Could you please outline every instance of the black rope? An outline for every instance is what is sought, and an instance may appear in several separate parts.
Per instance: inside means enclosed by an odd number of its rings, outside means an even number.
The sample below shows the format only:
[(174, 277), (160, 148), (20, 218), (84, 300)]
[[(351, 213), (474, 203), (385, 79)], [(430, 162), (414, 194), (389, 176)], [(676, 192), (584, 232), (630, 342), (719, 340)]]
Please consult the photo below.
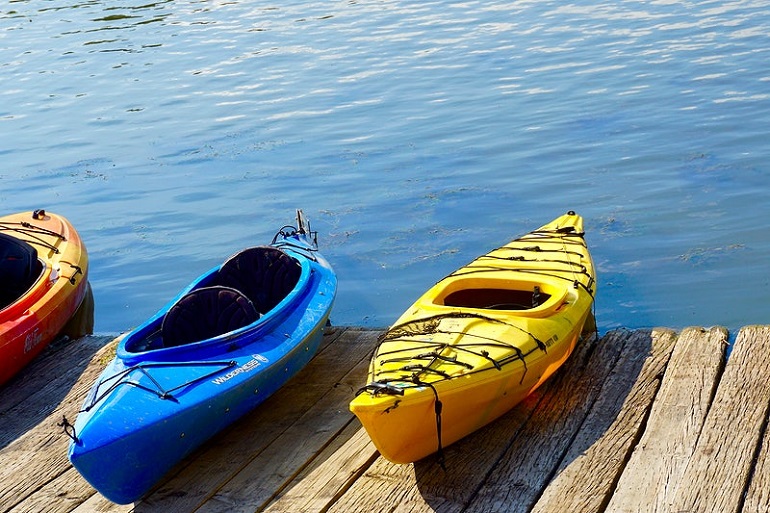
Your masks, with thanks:
[[(581, 268), (585, 273), (586, 269), (584, 264), (578, 262), (574, 262), (568, 259), (541, 259), (537, 258), (533, 259), (529, 259), (523, 256), (513, 257), (506, 257), (493, 255), (489, 254), (490, 255), (483, 255), (476, 260), (476, 261), (484, 259), (505, 261), (508, 262), (514, 262), (548, 263), (563, 264), (569, 267), (562, 272), (571, 272), (573, 267)], [(505, 268), (506, 270), (510, 270), (509, 268)], [(563, 251), (558, 253), (563, 254)]]
[[(56, 237), (62, 241), (66, 241), (66, 238), (62, 234), (42, 227), (35, 226), (25, 221), (18, 223), (0, 223), (0, 231), (13, 231), (30, 236), (33, 240), (28, 241), (26, 242), (38, 244), (52, 251), (57, 255), (60, 251), (56, 246), (44, 240), (37, 235), (42, 234)], [(15, 226), (20, 226), (25, 229), (18, 228)]]
[[(432, 334), (438, 332), (450, 335), (460, 335), (486, 341), (460, 344), (451, 347), (455, 350), (484, 358), (490, 362), (496, 370), (501, 371), (503, 366), (516, 361), (521, 361), (524, 369), (520, 382), (524, 382), (528, 369), (526, 358), (534, 352), (540, 350), (547, 353), (547, 345), (529, 332), (519, 327), (509, 323), (477, 314), (467, 314), (459, 312), (454, 312), (449, 314), (441, 314), (428, 318), (409, 321), (397, 327), (402, 330), (398, 337), (388, 337), (388, 331), (380, 336), (377, 351), (383, 342), (408, 341), (414, 341), (403, 336), (412, 337), (422, 334)], [(526, 352), (515, 345), (497, 340), (491, 337), (470, 332), (447, 330), (438, 330), (438, 325), (442, 317), (464, 317), (477, 318), (497, 322), (514, 327), (525, 333), (535, 341), (537, 346)], [(441, 377), (438, 381), (453, 379), (452, 375), (429, 367), (433, 362), (427, 366), (421, 365), (408, 366), (387, 370), (379, 370), (375, 376), (380, 381), (389, 381), (414, 382), (420, 372), (427, 373), (432, 373)], [(381, 353), (375, 351), (375, 358), (433, 348), (435, 353), (449, 347), (444, 343), (426, 343), (417, 347), (406, 347)], [(471, 349), (476, 346), (484, 348), (497, 347), (513, 351), (515, 354), (498, 360), (491, 357), (485, 348), (478, 351)], [(426, 322), (430, 328), (427, 333), (409, 332), (403, 328), (413, 322), (420, 323)], [(383, 364), (392, 362), (407, 361), (425, 357), (426, 353), (421, 353), (415, 356), (406, 356), (394, 358), (382, 358), (379, 363)], [(475, 374), (489, 370), (491, 368), (482, 368), (474, 370), (470, 364), (463, 365), (454, 358), (444, 357), (439, 359), (465, 366), (471, 371), (463, 375)], [(404, 371), (416, 371), (413, 378), (407, 376), (400, 379), (388, 378), (383, 378), (383, 376)]]
[(278, 240), (279, 236), (285, 239), (298, 234), (298, 229), (291, 225), (285, 225), (280, 228), (273, 238), (271, 244), (275, 244)]
[[(161, 399), (167, 399), (176, 401), (172, 394), (175, 391), (208, 378), (236, 365), (236, 361), (228, 361), (210, 362), (202, 361), (200, 362), (143, 363), (137, 364), (103, 380), (98, 384), (96, 390), (102, 385), (110, 381), (115, 380), (104, 392), (97, 396), (95, 396), (89, 405), (80, 410), (81, 413), (89, 411), (105, 397), (121, 385), (126, 385), (133, 386), (139, 389), (147, 391), (156, 395)], [(162, 385), (146, 370), (151, 368), (172, 367), (199, 367), (201, 366), (218, 366), (222, 368), (216, 370), (188, 381), (170, 389), (164, 389)], [(154, 389), (134, 381), (130, 381), (126, 379), (132, 372), (137, 370), (147, 377), (156, 388)]]
[[(398, 325), (392, 327), (380, 337), (380, 343), (400, 338), (403, 336), (432, 334), (437, 332), (441, 320), (450, 318), (455, 319), (471, 318), (482, 320), (486, 322), (506, 325), (518, 330), (528, 335), (539, 343), (541, 343), (532, 333), (512, 323), (491, 317), (475, 313), (457, 312), (449, 312), (438, 314), (428, 317), (406, 321)], [(427, 331), (409, 331), (405, 329), (407, 325), (426, 323)]]
[[(505, 325), (513, 328), (527, 335), (533, 339), (541, 350), (545, 351), (546, 347), (545, 343), (538, 339), (534, 334), (515, 324), (491, 317), (475, 313), (457, 312), (447, 312), (449, 313), (437, 314), (429, 317), (407, 321), (399, 325), (394, 326), (381, 336), (380, 344), (387, 341), (397, 340), (405, 336), (425, 335), (440, 332), (450, 334), (458, 332), (442, 330), (437, 330), (441, 320), (448, 318), (456, 319), (461, 318), (469, 318), (482, 320), (489, 323), (493, 323)], [(422, 323), (427, 323), (428, 331), (407, 331), (404, 327), (414, 324), (419, 324)], [(468, 332), (462, 332), (466, 336), (473, 336), (479, 338), (486, 338), (486, 337)], [(491, 338), (489, 339), (502, 344), (506, 347), (512, 348), (516, 346), (510, 344), (506, 344)]]
[[(535, 239), (565, 239), (570, 240), (575, 243), (581, 243), (584, 238), (585, 232), (577, 232), (574, 227), (571, 226), (554, 229), (556, 230), (534, 230), (520, 237), (515, 241)], [(575, 241), (571, 239), (579, 239), (580, 242)]]
[[(317, 232), (310, 230), (309, 226), (307, 231), (301, 230), (291, 225), (285, 225), (279, 229), (272, 239), (271, 245), (279, 249), (288, 248), (300, 253), (312, 261), (317, 261), (317, 257), (314, 253), (318, 252), (317, 247), (308, 247), (296, 244), (289, 240), (291, 237), (295, 237), (299, 235), (304, 235), (310, 238), (313, 244), (317, 246)], [(279, 241), (279, 237), (283, 239)]]
[(36, 233), (42, 233), (54, 236), (62, 240), (66, 240), (63, 235), (55, 231), (45, 228), (33, 225), (31, 223), (24, 221), (18, 223), (23, 227), (32, 230)]
[[(431, 364), (437, 361), (439, 361), (464, 367), (473, 370), (473, 365), (457, 360), (457, 357), (449, 357), (441, 354), (435, 351), (432, 352), (420, 354), (413, 356), (402, 357), (380, 360), (381, 365), (388, 363), (394, 363), (402, 361), (423, 360), (431, 360)], [(441, 344), (442, 349), (446, 347), (446, 344)]]
[[(279, 238), (280, 237), (285, 240), (299, 235), (303, 235), (309, 238), (315, 244), (317, 244), (317, 231), (311, 230), (308, 225), (308, 230), (301, 229), (291, 225), (283, 225), (274, 236), (270, 245), (275, 245), (276, 243), (280, 243)], [(286, 243), (290, 245), (292, 243)]]
[(72, 439), (74, 443), (79, 444), (80, 442), (76, 434), (75, 427), (67, 420), (66, 416), (63, 415), (61, 423), (57, 423), (57, 426), (62, 427), (65, 435)]
[[(434, 405), (434, 410), (436, 417), (437, 439), (437, 461), (443, 470), (446, 470), (442, 439), (442, 416), (443, 404), (439, 398), (438, 392), (433, 384), (419, 380), (415, 374), (410, 377), (405, 377), (395, 380), (381, 380), (370, 383), (358, 390), (356, 396), (364, 392), (369, 392), (376, 396), (384, 393), (391, 395), (404, 395), (404, 387), (397, 387), (390, 385), (391, 382), (410, 383), (412, 388), (421, 387), (428, 387), (433, 391), (435, 400)], [(393, 407), (397, 406), (398, 402)]]
[(307, 258), (313, 261), (317, 262), (317, 258), (314, 253), (318, 252), (318, 248), (310, 248), (303, 246), (295, 244), (289, 241), (280, 241), (272, 243), (272, 247), (273, 246), (280, 249), (288, 248), (302, 254)]
[(437, 441), (438, 445), (437, 450), (437, 462), (442, 469), (446, 472), (445, 459), (442, 442), (442, 416), (443, 404), (440, 400), (437, 391), (433, 385), (429, 383), (426, 383), (434, 393), (435, 399), (434, 408), (436, 417), (437, 437)]
[[(502, 371), (503, 366), (516, 361), (521, 361), (523, 366), (523, 371), (520, 383), (524, 382), (528, 369), (526, 357), (540, 348), (535, 348), (525, 353), (520, 349), (514, 346), (498, 346), (513, 350), (516, 354), (499, 360), (493, 359), (485, 349), (477, 352), (467, 348), (474, 345), (485, 347), (489, 347), (489, 344), (468, 344), (463, 346), (455, 346), (455, 350), (462, 351), (487, 359), (493, 366), (495, 370)], [(401, 382), (412, 382), (409, 376), (397, 378), (382, 378), (383, 375), (398, 373), (404, 370), (415, 370), (402, 367), (401, 368), (389, 370), (381, 370), (377, 372), (376, 376), (380, 382), (386, 382), (390, 381)], [(491, 368), (478, 368), (462, 374), (466, 376), (491, 370)], [(451, 379), (455, 376), (447, 375), (442, 379), (436, 381), (441, 381)], [(434, 369), (426, 369), (427, 372)], [(435, 370), (434, 373), (439, 373)]]
[(371, 382), (358, 390), (355, 395), (359, 395), (364, 392), (369, 392), (376, 396), (383, 394), (404, 396), (404, 387), (396, 387), (389, 384), (387, 380), (381, 380), (379, 381)]
[[(576, 256), (581, 258), (586, 255), (580, 252), (562, 249), (542, 249), (540, 246), (536, 245), (535, 246), (519, 247), (503, 246), (491, 251), (487, 254), (480, 256), (483, 257), (492, 256), (489, 254), (501, 251), (518, 251), (526, 253), (556, 253)], [(525, 257), (495, 257), (493, 258), (512, 259), (524, 258)]]
[(410, 371), (418, 371), (414, 375), (425, 373), (438, 375), (446, 379), (450, 379), (451, 377), (449, 374), (443, 371), (419, 364), (410, 365), (404, 366), (397, 370)]
[(75, 278), (78, 274), (83, 275), (83, 272), (80, 266), (75, 265), (68, 262), (67, 262), (70, 267), (76, 271), (68, 278), (67, 278), (70, 283), (70, 284), (74, 285), (76, 284), (76, 280)]
[[(515, 269), (490, 266), (484, 266), (486, 267), (468, 265), (462, 269), (472, 268), (472, 270), (465, 272), (455, 272), (448, 276), (464, 276), (479, 273), (486, 273), (500, 271), (512, 271), (541, 276), (547, 276), (566, 281), (572, 282), (576, 288), (583, 288), (594, 300), (593, 291), (590, 287), (594, 282), (594, 277), (588, 273), (584, 266), (582, 271), (576, 272), (568, 270), (556, 269), (537, 269), (515, 268)], [(575, 280), (573, 276), (564, 276), (552, 273), (557, 272), (576, 274), (584, 274), (588, 279), (588, 284), (583, 284), (582, 282)]]

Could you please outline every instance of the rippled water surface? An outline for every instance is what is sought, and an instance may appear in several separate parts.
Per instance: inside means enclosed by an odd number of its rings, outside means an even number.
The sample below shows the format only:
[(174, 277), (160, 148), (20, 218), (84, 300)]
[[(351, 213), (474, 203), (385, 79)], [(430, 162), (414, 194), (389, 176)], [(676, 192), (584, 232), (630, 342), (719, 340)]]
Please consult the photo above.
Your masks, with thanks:
[(302, 207), (318, 231), (321, 249), (338, 271), (340, 286), (332, 321), (341, 325), (388, 326), (425, 288), (470, 259), (571, 209), (585, 216), (588, 241), (600, 273), (596, 312), (599, 328), (722, 324), (734, 330), (746, 324), (770, 322), (769, 218), (770, 10), (761, 1), (425, 1), (268, 2), (237, 0), (134, 2), (30, 0), (5, 3), (0, 12), (0, 205), (3, 213), (43, 208), (66, 215), (77, 227), (89, 248), (98, 333), (122, 332), (141, 323), (195, 277), (241, 247), (265, 242)]

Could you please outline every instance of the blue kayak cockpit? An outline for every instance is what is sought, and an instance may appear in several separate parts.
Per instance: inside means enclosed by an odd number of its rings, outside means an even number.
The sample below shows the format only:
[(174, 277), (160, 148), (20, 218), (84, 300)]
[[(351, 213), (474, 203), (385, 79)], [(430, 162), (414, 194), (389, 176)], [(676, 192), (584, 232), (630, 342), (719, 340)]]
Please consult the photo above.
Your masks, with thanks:
[(215, 337), (244, 327), (258, 320), (260, 315), (250, 300), (237, 289), (223, 286), (209, 286), (191, 291), (174, 304), (165, 315), (161, 324), (161, 340), (164, 347), (174, 347)]
[(200, 277), (144, 325), (129, 335), (122, 345), (126, 353), (133, 355), (151, 352), (158, 356), (164, 350), (194, 343), (226, 339), (248, 328), (252, 328), (278, 314), (281, 304), (287, 303), (288, 298), (298, 293), (309, 279), (310, 267), (306, 261), (302, 261), (273, 246), (258, 246), (245, 249), (232, 256), (221, 265)]

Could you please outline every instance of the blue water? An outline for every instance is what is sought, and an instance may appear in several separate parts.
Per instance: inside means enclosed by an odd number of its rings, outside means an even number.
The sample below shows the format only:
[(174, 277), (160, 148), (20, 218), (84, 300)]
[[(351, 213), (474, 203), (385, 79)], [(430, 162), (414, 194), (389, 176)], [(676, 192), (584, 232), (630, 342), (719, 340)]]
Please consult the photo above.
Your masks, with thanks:
[(582, 214), (600, 278), (595, 314), (601, 331), (619, 327), (722, 325), (734, 330), (748, 324), (770, 322), (769, 218), (770, 11), (761, 1), (421, 1), (269, 2), (238, 0), (131, 2), (31, 0), (6, 3), (0, 12), (0, 208), (3, 213), (42, 208), (66, 215), (81, 233), (90, 252), (96, 333), (120, 333), (142, 322), (194, 278), (242, 247), (265, 242), (302, 207), (318, 232), (321, 249), (339, 273), (339, 294), (332, 320), (337, 325), (387, 326), (428, 286), (467, 261), (571, 209)]

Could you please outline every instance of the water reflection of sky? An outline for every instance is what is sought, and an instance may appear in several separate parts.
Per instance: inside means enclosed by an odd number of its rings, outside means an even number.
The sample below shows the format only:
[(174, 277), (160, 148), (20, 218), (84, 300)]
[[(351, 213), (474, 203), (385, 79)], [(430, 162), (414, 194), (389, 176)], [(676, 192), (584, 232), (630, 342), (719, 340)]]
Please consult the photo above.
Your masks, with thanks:
[(387, 325), (427, 286), (482, 252), (573, 208), (583, 214), (599, 269), (598, 323), (600, 327), (723, 323), (732, 327), (763, 320), (770, 287), (760, 279), (749, 290), (733, 285), (764, 274), (770, 243), (765, 235), (767, 166), (766, 119), (770, 113), (770, 74), (766, 68), (770, 14), (759, 2), (609, 2), (586, 5), (551, 1), (495, 2), (287, 2), (272, 5), (239, 1), (183, 1), (129, 4), (13, 1), (0, 11), (0, 204), (10, 212), (41, 207), (67, 214), (83, 233), (91, 253), (98, 329), (117, 331), (140, 322), (193, 277), (247, 242), (270, 239), (273, 230), (291, 219), (294, 207), (303, 207), (321, 233), (321, 243), (341, 276), (337, 323)]

